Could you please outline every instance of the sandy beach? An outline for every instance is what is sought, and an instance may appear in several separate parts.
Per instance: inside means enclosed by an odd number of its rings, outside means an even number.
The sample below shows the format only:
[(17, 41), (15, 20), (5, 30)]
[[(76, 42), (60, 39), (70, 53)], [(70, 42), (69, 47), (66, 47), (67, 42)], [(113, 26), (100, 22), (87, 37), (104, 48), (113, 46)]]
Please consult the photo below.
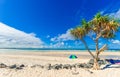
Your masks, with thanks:
[[(91, 57), (90, 57), (88, 52), (69, 51), (61, 51), (63, 52), (58, 51), (54, 51), (34, 52), (30, 51), (29, 53), (28, 51), (26, 52), (22, 50), (19, 50), (15, 51), (15, 50), (11, 52), (6, 52), (10, 50), (2, 50), (1, 48), (0, 53), (0, 63), (3, 63), (7, 65), (7, 66), (14, 65), (14, 64), (19, 65), (24, 64), (25, 66), (24, 68), (19, 70), (15, 69), (4, 68), (0, 68), (0, 77), (116, 77), (120, 76), (120, 68), (107, 68), (103, 70), (100, 70), (96, 71), (91, 69), (90, 68), (88, 72), (88, 69), (79, 68), (73, 69), (67, 69), (53, 70), (55, 69), (48, 70), (44, 68), (41, 68), (37, 67), (31, 68), (31, 66), (38, 65), (42, 65), (44, 66), (48, 64), (53, 64), (51, 65), (58, 64), (71, 64), (80, 63), (84, 63), (88, 62)], [(107, 58), (119, 58), (120, 54), (120, 52), (103, 52), (101, 55), (101, 57), (102, 59)], [(69, 55), (72, 54), (78, 55), (76, 56), (79, 58), (75, 59), (69, 59)], [(89, 71), (93, 72), (92, 75)], [(120, 66), (120, 65), (116, 65), (119, 66)]]

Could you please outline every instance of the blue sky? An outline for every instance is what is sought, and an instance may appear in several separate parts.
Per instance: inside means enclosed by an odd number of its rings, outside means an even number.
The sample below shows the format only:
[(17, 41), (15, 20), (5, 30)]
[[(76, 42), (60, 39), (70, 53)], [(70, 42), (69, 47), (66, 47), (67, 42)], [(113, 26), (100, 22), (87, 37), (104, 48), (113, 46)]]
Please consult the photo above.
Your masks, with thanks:
[[(119, 4), (120, 6), (120, 1), (118, 0), (117, 1), (113, 0), (0, 0), (0, 22), (1, 22), (15, 28), (16, 29), (23, 31), (27, 33), (32, 33), (36, 34), (36, 37), (43, 41), (45, 46), (48, 47), (76, 47), (76, 48), (80, 47), (80, 48), (84, 47), (80, 41), (74, 41), (69, 33), (69, 30), (79, 24), (81, 19), (84, 18), (88, 20), (92, 19), (92, 18), (97, 12), (101, 12), (104, 14), (108, 14), (113, 16), (117, 18), (120, 18), (120, 9)], [(110, 48), (116, 48), (113, 46), (117, 44), (118, 47), (115, 47), (117, 48), (119, 48), (120, 44), (120, 36), (117, 36), (117, 38), (107, 41), (99, 40), (101, 41), (100, 45), (107, 43), (110, 45)], [(90, 41), (92, 40), (86, 39), (89, 41), (87, 41), (88, 43), (90, 48), (94, 47), (94, 44)], [(119, 34), (120, 33), (116, 34), (119, 35)], [(112, 43), (109, 43), (110, 42)]]

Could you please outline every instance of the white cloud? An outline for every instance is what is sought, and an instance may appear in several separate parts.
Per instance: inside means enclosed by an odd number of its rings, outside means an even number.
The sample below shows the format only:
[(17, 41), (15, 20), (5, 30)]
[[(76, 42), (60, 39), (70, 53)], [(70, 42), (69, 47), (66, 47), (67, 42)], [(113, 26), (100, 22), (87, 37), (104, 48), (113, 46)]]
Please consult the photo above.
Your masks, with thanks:
[(37, 35), (34, 33), (32, 33), (28, 34), (34, 37)]
[(115, 18), (120, 19), (120, 8), (117, 12), (111, 13), (109, 15), (114, 17)]
[(81, 41), (76, 41), (73, 43), (77, 46), (79, 46), (83, 44)]
[(120, 40), (113, 40), (113, 39), (110, 41), (114, 44), (120, 44)]
[(64, 42), (59, 42), (55, 44), (54, 43), (53, 47), (58, 48), (64, 47)]
[(66, 32), (66, 33), (56, 36), (53, 38), (51, 38), (51, 41), (63, 41), (74, 40), (74, 37), (70, 34), (70, 30), (72, 29), (68, 29)]
[(55, 43), (50, 43), (50, 45), (43, 46), (46, 48), (65, 48), (66, 44), (67, 43), (62, 42), (59, 42)]
[(0, 48), (5, 47), (42, 47), (44, 43), (45, 42), (41, 41), (41, 39), (36, 37), (35, 38), (36, 34), (32, 33), (29, 34), (24, 32), (11, 27), (4, 24), (0, 22)]
[(52, 43), (51, 42), (49, 46), (46, 46), (46, 48), (70, 48), (74, 47), (70, 45), (66, 42), (62, 42), (64, 41), (60, 42)]
[(58, 34), (58, 36), (56, 36), (53, 38), (51, 38), (51, 42), (52, 42), (50, 45), (50, 47), (55, 48), (68, 48), (77, 47), (81, 45), (82, 43), (79, 41), (71, 41), (69, 40), (74, 40), (75, 38), (71, 35), (70, 30), (72, 29), (68, 29), (65, 33), (61, 34)]
[(104, 44), (100, 42), (99, 44), (100, 46)]

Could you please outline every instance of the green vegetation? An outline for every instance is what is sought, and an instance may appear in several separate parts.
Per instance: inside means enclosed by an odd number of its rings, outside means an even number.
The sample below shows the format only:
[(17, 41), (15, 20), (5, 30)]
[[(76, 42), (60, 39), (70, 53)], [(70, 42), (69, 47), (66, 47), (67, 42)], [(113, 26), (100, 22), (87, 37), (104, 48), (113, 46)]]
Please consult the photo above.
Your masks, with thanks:
[[(114, 19), (109, 17), (110, 16), (104, 15), (99, 14), (101, 13), (97, 13), (92, 20), (91, 20), (87, 22), (84, 18), (82, 21), (82, 25), (75, 28), (71, 30), (71, 34), (77, 39), (80, 39), (83, 43), (85, 46), (85, 47), (93, 58), (94, 60), (94, 62), (93, 69), (97, 70), (101, 69), (100, 68), (98, 64), (99, 57), (100, 53), (106, 49), (107, 48), (107, 44), (104, 44), (100, 49), (99, 46), (99, 39), (102, 38), (109, 39), (114, 37), (116, 32), (118, 31), (119, 26), (120, 26), (118, 21)], [(91, 33), (94, 33), (94, 37), (93, 35), (89, 35), (89, 36), (94, 42), (96, 46), (96, 53), (94, 54), (91, 52), (85, 40), (84, 41), (84, 37), (88, 35), (89, 34)]]

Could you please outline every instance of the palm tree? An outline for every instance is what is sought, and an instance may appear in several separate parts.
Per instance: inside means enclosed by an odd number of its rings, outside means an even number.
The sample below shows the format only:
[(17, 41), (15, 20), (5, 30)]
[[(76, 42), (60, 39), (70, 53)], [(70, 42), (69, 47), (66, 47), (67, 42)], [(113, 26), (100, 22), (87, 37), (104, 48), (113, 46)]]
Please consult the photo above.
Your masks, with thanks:
[[(102, 38), (108, 38), (106, 39), (113, 38), (115, 34), (115, 33), (118, 29), (119, 27), (119, 23), (114, 19), (112, 19), (108, 16), (107, 15), (103, 16), (99, 13), (97, 13), (91, 21), (87, 22), (84, 20), (82, 20), (82, 26), (77, 27), (72, 30), (71, 29), (71, 34), (78, 39), (80, 39), (84, 44), (89, 53), (91, 54), (94, 60), (94, 62), (93, 69), (97, 70), (100, 69), (98, 62), (99, 58), (99, 54), (104, 50), (105, 50), (107, 45), (106, 44), (102, 46), (104, 47), (99, 48), (99, 40), (102, 36)], [(95, 43), (96, 45), (96, 53), (94, 54), (91, 53), (88, 47), (88, 46), (85, 41), (84, 38), (88, 33), (91, 33), (92, 31), (95, 35), (95, 37), (90, 36)]]
[(118, 30), (119, 24), (116, 20), (112, 19), (111, 20), (109, 16), (103, 16), (99, 13), (97, 13), (94, 18), (90, 21), (91, 25), (92, 32), (93, 31), (96, 35), (96, 36), (94, 40), (94, 41), (96, 45), (96, 52), (94, 61), (94, 65), (93, 68), (96, 69), (100, 69), (97, 60), (98, 62), (100, 52), (99, 47), (98, 43), (99, 45), (99, 40), (101, 37), (109, 39), (109, 38), (113, 38), (115, 34), (116, 31)]
[(83, 43), (90, 54), (94, 59), (95, 57), (93, 54), (90, 50), (85, 40), (84, 39), (84, 38), (86, 34), (86, 30), (83, 28), (79, 26), (71, 30), (71, 34), (77, 39), (80, 39)]

